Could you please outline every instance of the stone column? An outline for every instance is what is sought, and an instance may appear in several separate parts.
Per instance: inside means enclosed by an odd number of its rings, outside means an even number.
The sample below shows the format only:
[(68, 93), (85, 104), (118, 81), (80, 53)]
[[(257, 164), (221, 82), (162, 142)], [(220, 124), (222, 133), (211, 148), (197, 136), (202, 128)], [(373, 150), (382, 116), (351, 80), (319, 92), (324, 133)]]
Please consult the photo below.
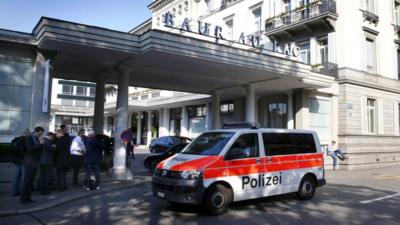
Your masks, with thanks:
[(220, 102), (221, 92), (219, 91), (214, 91), (212, 95), (212, 129), (216, 129), (220, 128)]
[(148, 114), (147, 121), (147, 138), (146, 142), (147, 146), (149, 146), (151, 142), (152, 136), (152, 111), (148, 111), (147, 114)]
[[(46, 68), (46, 58), (39, 52), (37, 52), (36, 59), (34, 63), (33, 71), (32, 84), (32, 95), (30, 109), (30, 123), (29, 125), (31, 130), (38, 126), (44, 127), (46, 133), (49, 131), (50, 113), (51, 98), (52, 84), (52, 78), (50, 66), (48, 76), (47, 78), (45, 74)], [(45, 88), (47, 82), (47, 94)], [(51, 61), (48, 62), (51, 64)]]
[(294, 92), (295, 98), (295, 128), (298, 129), (308, 129), (309, 125), (309, 115), (308, 100), (308, 96), (307, 92), (303, 89), (299, 89)]
[(93, 127), (97, 135), (98, 134), (103, 134), (104, 111), (105, 91), (105, 83), (103, 79), (97, 79), (96, 84), (95, 100), (94, 111)]
[(293, 106), (293, 91), (291, 90), (287, 92), (286, 93), (288, 97), (287, 104), (287, 128), (290, 129), (294, 129), (294, 116), (293, 111), (294, 113)]
[(126, 168), (126, 144), (122, 142), (120, 136), (123, 131), (127, 130), (128, 126), (128, 99), (129, 77), (130, 71), (124, 68), (118, 68), (119, 75), (118, 84), (118, 89), (116, 109), (115, 122), (115, 133), (114, 156), (113, 173), (113, 178), (116, 179), (123, 180), (132, 179), (131, 170)]
[(163, 111), (163, 125), (164, 133), (163, 135), (165, 136), (169, 135), (169, 110), (168, 108), (164, 108)]
[(255, 90), (254, 86), (250, 84), (246, 86), (246, 122), (256, 123), (256, 105)]
[(142, 137), (141, 131), (141, 127), (142, 127), (141, 123), (142, 119), (142, 112), (139, 111), (138, 113), (137, 124), (137, 131), (136, 144), (139, 144), (137, 145), (141, 144), (141, 135)]
[(183, 136), (187, 136), (188, 134), (188, 114), (186, 106), (184, 106), (182, 107), (182, 111), (181, 118), (182, 116), (181, 123), (181, 130), (180, 135)]

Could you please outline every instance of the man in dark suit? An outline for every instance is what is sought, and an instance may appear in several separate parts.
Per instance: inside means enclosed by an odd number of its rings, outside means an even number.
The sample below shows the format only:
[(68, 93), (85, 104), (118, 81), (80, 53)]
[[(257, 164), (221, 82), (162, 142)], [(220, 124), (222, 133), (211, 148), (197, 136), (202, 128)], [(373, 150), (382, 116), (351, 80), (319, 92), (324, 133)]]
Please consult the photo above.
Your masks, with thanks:
[(22, 182), (20, 202), (23, 204), (34, 202), (31, 198), (31, 193), (35, 176), (36, 174), (37, 167), (39, 163), (40, 152), (42, 148), (44, 141), (41, 137), (44, 132), (44, 128), (40, 127), (36, 127), (31, 135), (26, 137), (25, 144), (25, 148), (26, 152), (24, 158), (22, 166), (23, 166), (23, 177)]
[(95, 178), (96, 182), (95, 185), (96, 189), (100, 189), (100, 164), (102, 160), (104, 147), (102, 143), (97, 139), (95, 138), (95, 134), (94, 130), (89, 130), (88, 133), (88, 137), (86, 141), (86, 152), (84, 158), (84, 159), (86, 166), (86, 173), (85, 182), (86, 190), (90, 190), (90, 176), (94, 173)]

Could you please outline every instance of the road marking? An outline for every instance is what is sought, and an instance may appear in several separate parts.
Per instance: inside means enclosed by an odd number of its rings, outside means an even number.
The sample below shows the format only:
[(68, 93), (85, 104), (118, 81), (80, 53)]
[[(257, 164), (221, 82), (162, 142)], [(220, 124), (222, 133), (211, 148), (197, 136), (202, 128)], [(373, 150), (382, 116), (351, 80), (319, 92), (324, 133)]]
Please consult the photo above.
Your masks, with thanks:
[(400, 178), (400, 176), (383, 176), (376, 178), (377, 179), (391, 179)]
[(396, 193), (398, 194), (389, 195), (373, 199), (369, 200), (361, 201), (358, 203), (363, 204), (367, 204), (373, 202), (382, 200), (395, 197), (400, 196), (400, 193)]

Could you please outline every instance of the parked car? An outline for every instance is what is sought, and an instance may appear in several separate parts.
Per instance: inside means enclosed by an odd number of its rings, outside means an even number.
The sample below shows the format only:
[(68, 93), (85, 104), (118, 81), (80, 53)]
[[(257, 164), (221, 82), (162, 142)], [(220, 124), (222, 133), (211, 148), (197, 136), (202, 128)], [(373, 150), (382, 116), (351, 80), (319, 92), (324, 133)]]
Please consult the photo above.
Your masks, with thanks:
[(165, 151), (176, 145), (181, 144), (187, 144), (192, 141), (191, 140), (190, 138), (178, 136), (165, 136), (155, 139), (153, 139), (150, 144), (149, 149), (151, 153), (160, 153)]
[(144, 158), (144, 166), (152, 173), (154, 173), (155, 170), (157, 165), (162, 161), (167, 158), (181, 152), (188, 144), (189, 143), (181, 143), (176, 145), (175, 145), (163, 152), (159, 153), (154, 153), (149, 155)]

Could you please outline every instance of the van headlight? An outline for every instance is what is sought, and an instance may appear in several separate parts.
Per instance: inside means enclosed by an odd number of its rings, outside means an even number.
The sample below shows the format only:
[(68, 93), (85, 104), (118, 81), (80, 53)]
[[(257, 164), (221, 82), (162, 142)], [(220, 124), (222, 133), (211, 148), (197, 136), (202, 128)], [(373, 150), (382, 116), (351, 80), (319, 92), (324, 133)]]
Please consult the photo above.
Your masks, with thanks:
[(198, 170), (192, 170), (188, 171), (182, 171), (180, 174), (183, 179), (193, 179), (191, 180), (200, 179), (202, 176), (202, 172)]

